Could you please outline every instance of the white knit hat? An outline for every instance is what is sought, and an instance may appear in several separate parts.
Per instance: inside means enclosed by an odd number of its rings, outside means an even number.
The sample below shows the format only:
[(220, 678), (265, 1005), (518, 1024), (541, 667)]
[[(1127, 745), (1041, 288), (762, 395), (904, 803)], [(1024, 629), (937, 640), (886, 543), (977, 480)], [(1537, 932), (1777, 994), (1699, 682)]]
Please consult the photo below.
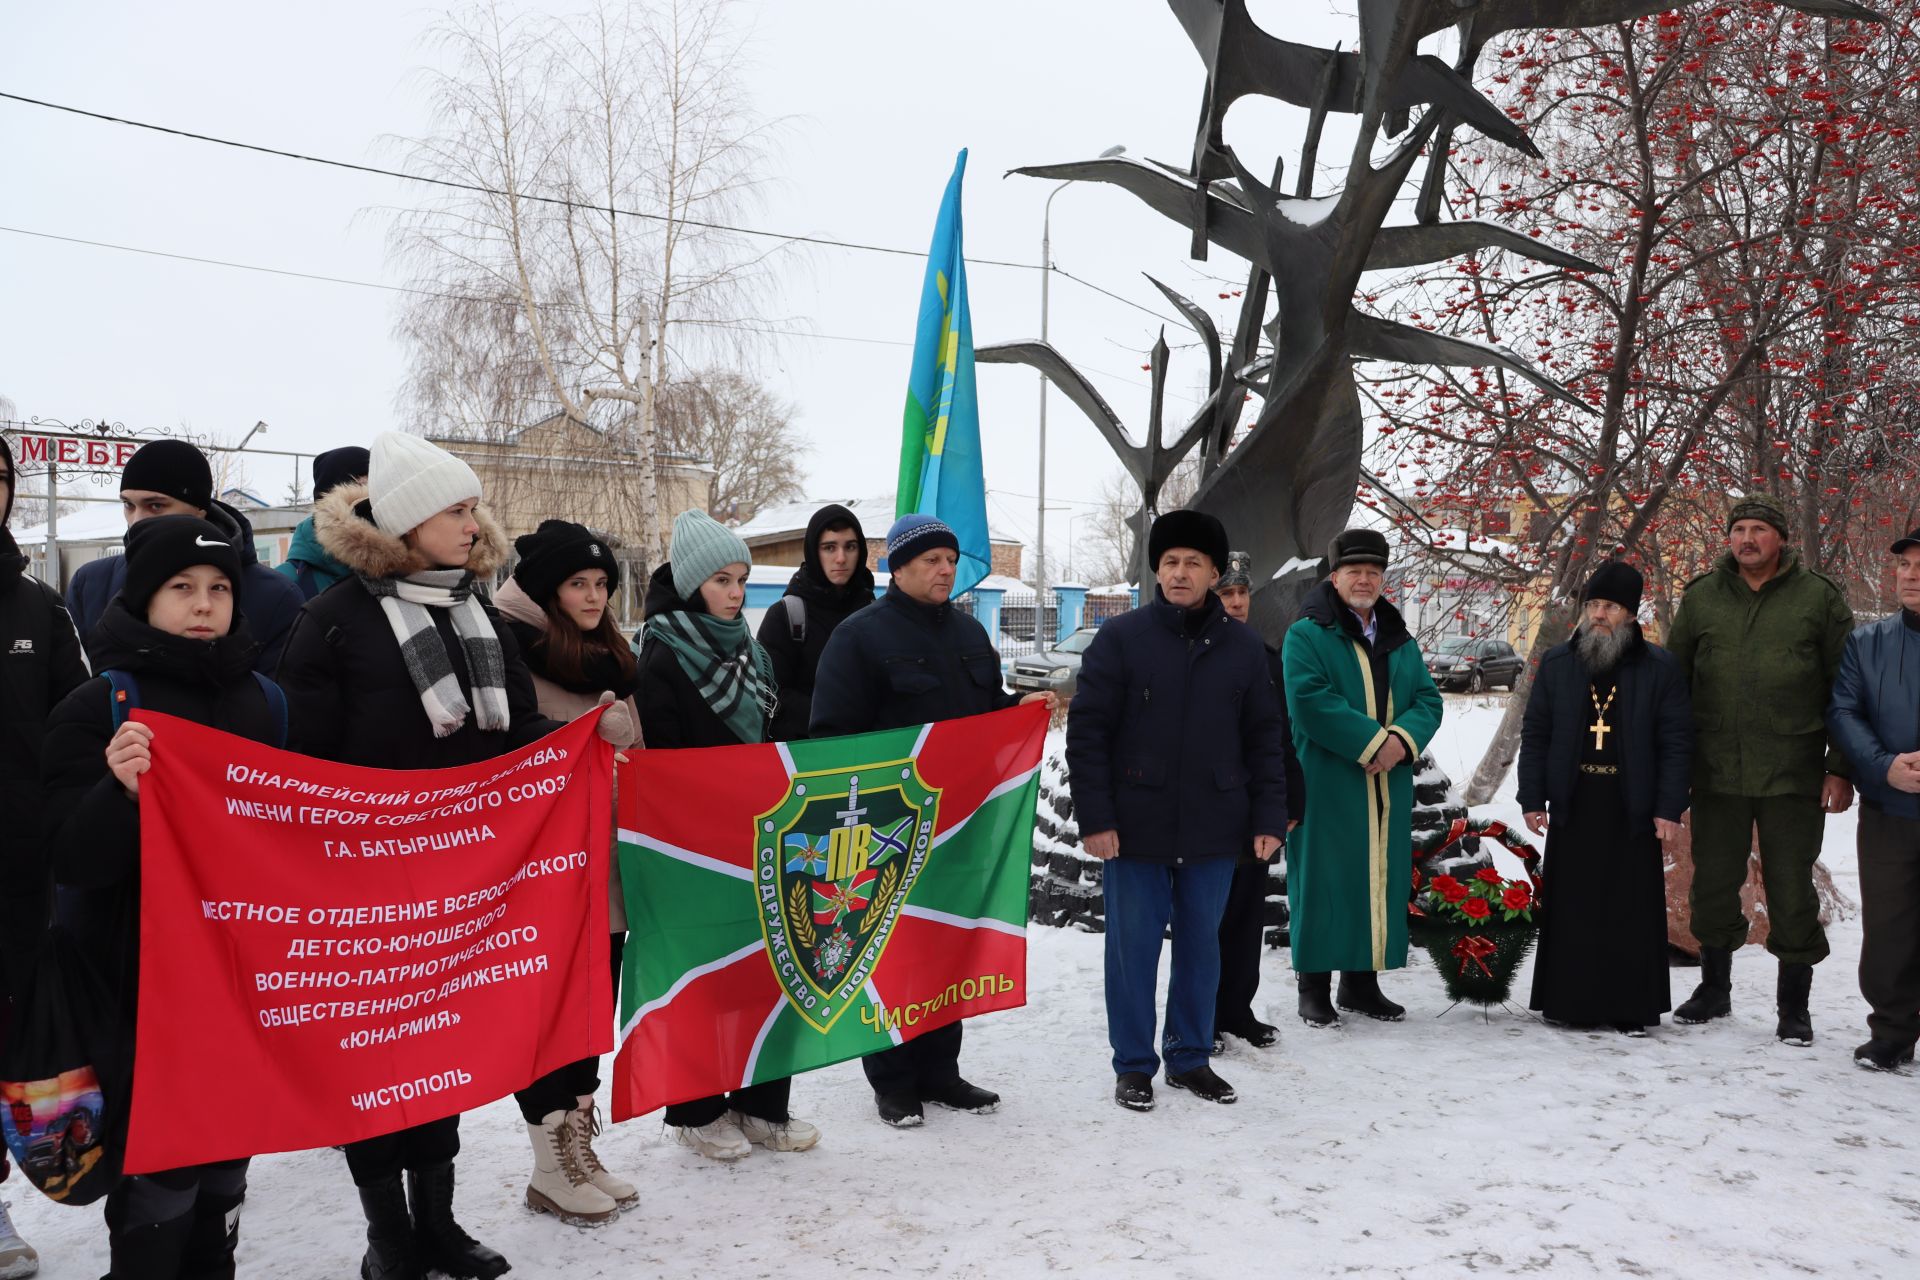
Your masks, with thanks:
[(375, 525), (390, 535), (401, 536), (455, 504), (482, 497), (482, 484), (473, 469), (465, 462), (421, 437), (398, 432), (380, 434), (371, 445), (368, 478), (369, 501)]

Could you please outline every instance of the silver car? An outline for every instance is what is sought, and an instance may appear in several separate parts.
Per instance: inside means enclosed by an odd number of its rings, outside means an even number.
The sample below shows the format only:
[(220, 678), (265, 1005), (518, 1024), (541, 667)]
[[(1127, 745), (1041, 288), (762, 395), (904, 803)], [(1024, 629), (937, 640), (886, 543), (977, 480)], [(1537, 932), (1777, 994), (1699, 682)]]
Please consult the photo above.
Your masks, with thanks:
[(1016, 692), (1055, 691), (1063, 701), (1071, 698), (1075, 692), (1082, 656), (1096, 633), (1098, 627), (1084, 627), (1072, 633), (1064, 640), (1037, 655), (1017, 659), (1013, 662), (1009, 678), (1010, 685)]

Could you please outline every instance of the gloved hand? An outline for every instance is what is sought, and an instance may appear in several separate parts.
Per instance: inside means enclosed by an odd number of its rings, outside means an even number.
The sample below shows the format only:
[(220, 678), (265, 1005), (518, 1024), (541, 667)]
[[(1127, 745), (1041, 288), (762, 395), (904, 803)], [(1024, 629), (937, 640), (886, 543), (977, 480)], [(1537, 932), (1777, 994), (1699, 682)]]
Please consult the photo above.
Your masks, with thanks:
[(636, 738), (634, 718), (625, 702), (617, 700), (611, 691), (603, 691), (599, 699), (599, 706), (608, 708), (602, 715), (597, 727), (598, 736), (618, 747), (624, 747)]

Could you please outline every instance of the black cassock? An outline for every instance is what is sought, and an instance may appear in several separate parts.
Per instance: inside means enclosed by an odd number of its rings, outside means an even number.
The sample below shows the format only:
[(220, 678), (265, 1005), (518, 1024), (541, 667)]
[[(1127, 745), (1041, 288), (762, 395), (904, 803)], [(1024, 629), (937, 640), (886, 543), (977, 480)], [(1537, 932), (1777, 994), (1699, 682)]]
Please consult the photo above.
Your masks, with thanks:
[[(1554, 1020), (1579, 1025), (1652, 1026), (1672, 1007), (1668, 974), (1664, 854), (1656, 834), (1629, 835), (1620, 767), (1622, 714), (1611, 675), (1592, 682), (1585, 708), (1559, 708), (1560, 714), (1580, 714), (1584, 729), (1570, 806), (1555, 806), (1551, 812), (1544, 863), (1540, 937), (1536, 953), (1531, 1008)], [(1605, 723), (1608, 731), (1597, 736), (1589, 726)]]

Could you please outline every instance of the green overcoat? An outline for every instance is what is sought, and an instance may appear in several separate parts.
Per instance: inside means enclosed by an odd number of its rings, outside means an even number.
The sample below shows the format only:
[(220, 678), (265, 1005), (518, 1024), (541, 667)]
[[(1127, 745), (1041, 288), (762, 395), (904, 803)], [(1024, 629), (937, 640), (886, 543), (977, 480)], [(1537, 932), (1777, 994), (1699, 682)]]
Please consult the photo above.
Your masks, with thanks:
[(1774, 575), (1756, 592), (1745, 583), (1731, 554), (1686, 587), (1666, 644), (1689, 680), (1694, 723), (1693, 784), (1695, 792), (1750, 797), (1787, 795), (1818, 796), (1826, 774), (1850, 776), (1843, 755), (1829, 743), (1824, 716), (1844, 647), (1855, 621), (1841, 589), (1831, 578), (1805, 568), (1794, 551), (1787, 549)]
[[(1443, 701), (1397, 609), (1383, 600), (1376, 606), (1377, 634), (1370, 651), (1357, 620), (1326, 581), (1307, 595), (1300, 618), (1288, 631), (1284, 648), (1284, 681), (1294, 740), (1306, 781), (1306, 816), (1289, 841), (1287, 871), (1293, 968), (1296, 972), (1377, 971), (1405, 966), (1408, 905), (1411, 889), (1411, 825), (1413, 763), (1439, 728)], [(1409, 752), (1406, 762), (1386, 773), (1368, 776), (1363, 769), (1391, 736), (1400, 737)]]

